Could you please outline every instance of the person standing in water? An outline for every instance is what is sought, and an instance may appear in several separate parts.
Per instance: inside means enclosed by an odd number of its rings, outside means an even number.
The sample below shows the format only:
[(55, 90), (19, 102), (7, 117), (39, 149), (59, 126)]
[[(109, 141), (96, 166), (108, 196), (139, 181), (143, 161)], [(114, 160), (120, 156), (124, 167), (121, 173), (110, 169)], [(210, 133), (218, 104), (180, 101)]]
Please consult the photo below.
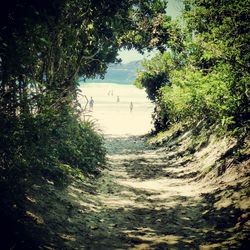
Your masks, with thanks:
[(92, 111), (93, 110), (94, 102), (93, 98), (91, 97), (89, 104), (89, 110)]
[(130, 102), (130, 107), (129, 105), (130, 111), (131, 113), (133, 110), (133, 104), (134, 103)]

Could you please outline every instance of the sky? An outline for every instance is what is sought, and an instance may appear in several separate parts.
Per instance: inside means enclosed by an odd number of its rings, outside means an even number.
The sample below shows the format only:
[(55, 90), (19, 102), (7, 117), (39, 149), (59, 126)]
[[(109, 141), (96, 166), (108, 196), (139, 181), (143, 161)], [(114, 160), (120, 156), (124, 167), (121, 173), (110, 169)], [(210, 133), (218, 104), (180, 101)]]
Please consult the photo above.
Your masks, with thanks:
[(154, 53), (154, 52), (151, 53), (145, 52), (144, 55), (141, 54), (134, 49), (128, 50), (124, 50), (124, 49), (119, 52), (119, 58), (123, 59), (122, 60), (122, 63), (127, 63), (133, 61), (145, 59), (149, 59)]
[[(147, 53), (147, 52), (142, 55), (135, 50), (134, 49), (130, 50), (124, 50), (124, 49), (119, 52), (119, 56), (122, 60), (122, 63), (126, 63), (137, 60), (148, 59), (155, 53), (155, 51), (150, 53)], [(167, 14), (171, 16), (174, 18), (180, 13), (181, 7), (181, 0), (168, 0)]]

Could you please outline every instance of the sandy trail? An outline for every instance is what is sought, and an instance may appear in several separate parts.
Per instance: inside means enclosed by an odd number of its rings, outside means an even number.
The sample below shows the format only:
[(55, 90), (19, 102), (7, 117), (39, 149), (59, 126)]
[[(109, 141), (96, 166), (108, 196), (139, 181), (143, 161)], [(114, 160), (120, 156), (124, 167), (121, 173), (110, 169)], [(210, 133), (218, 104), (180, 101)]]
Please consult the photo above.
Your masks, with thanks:
[[(112, 236), (106, 244), (97, 240), (97, 245), (102, 246), (102, 249), (181, 249), (200, 246), (202, 240), (198, 235), (204, 235), (203, 231), (208, 228), (202, 216), (203, 204), (198, 187), (191, 184), (185, 179), (176, 178), (173, 176), (169, 178), (166, 171), (171, 163), (165, 160), (169, 157), (163, 149), (157, 150), (149, 147), (141, 137), (129, 137), (127, 138), (107, 138), (107, 146), (112, 145), (109, 150), (109, 156), (110, 170), (106, 172), (99, 187), (99, 199), (102, 203), (103, 209), (107, 211), (107, 215), (112, 215), (115, 227), (110, 230), (106, 229)], [(108, 190), (103, 194), (103, 188), (106, 184)]]
[[(232, 187), (219, 182), (214, 186), (208, 185), (193, 179), (192, 167), (193, 159), (190, 155), (181, 155), (182, 145), (172, 148), (160, 147), (156, 148), (147, 144), (143, 136), (109, 136), (105, 137), (108, 153), (108, 166), (97, 179), (84, 181), (76, 179), (67, 189), (60, 191), (50, 184), (35, 187), (35, 193), (40, 195), (31, 194), (31, 200), (38, 202), (40, 205), (30, 209), (28, 213), (41, 227), (37, 233), (34, 229), (29, 234), (33, 234), (35, 238), (41, 242), (39, 249), (91, 249), (95, 250), (138, 249), (144, 250), (155, 249), (245, 249), (240, 247), (249, 234), (249, 228), (244, 229), (243, 224), (238, 224), (237, 220), (242, 213), (232, 205), (228, 204), (228, 199), (235, 193), (238, 197), (246, 194), (234, 192), (239, 185)], [(214, 205), (226, 197), (220, 208)]]
[(78, 214), (72, 211), (71, 218), (73, 225), (78, 225), (78, 232), (67, 232), (68, 237), (74, 240), (66, 242), (67, 249), (172, 249), (228, 249), (229, 245), (238, 247), (239, 241), (235, 241), (232, 232), (234, 224), (235, 211), (225, 209), (222, 214), (215, 211), (212, 207), (211, 197), (207, 194), (202, 194), (203, 190), (200, 185), (194, 182), (183, 173), (182, 164), (187, 160), (183, 157), (176, 166), (179, 152), (168, 151), (164, 148), (153, 148), (146, 143), (144, 138), (139, 136), (121, 137), (110, 137), (105, 138), (108, 151), (109, 166), (98, 180), (94, 194), (90, 199), (86, 201), (86, 196), (82, 196), (81, 188), (77, 186), (71, 190), (71, 194), (77, 197), (77, 202), (83, 210)]

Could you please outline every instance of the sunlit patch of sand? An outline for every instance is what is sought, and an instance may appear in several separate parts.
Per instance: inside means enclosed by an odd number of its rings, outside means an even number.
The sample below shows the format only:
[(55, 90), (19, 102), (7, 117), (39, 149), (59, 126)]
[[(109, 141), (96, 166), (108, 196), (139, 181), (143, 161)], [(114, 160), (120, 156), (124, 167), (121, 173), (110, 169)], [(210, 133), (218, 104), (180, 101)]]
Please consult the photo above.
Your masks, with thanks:
[[(170, 179), (166, 180), (166, 178), (161, 178), (163, 179), (157, 179), (141, 181), (136, 179), (118, 180), (116, 181), (121, 185), (128, 186), (135, 189), (139, 189), (151, 192), (154, 192), (159, 193), (159, 189), (161, 192), (161, 194), (156, 196), (159, 198), (164, 199), (165, 197), (169, 197), (179, 195), (189, 197), (195, 197), (200, 195), (201, 193), (199, 189), (192, 185), (186, 185), (182, 182), (181, 182), (177, 179)], [(178, 182), (180, 182), (180, 185), (177, 185)]]
[(66, 234), (61, 234), (60, 236), (63, 240), (72, 241), (76, 241), (76, 238), (74, 236)]
[(44, 224), (44, 220), (43, 219), (40, 215), (36, 214), (35, 213), (30, 211), (26, 211), (26, 216), (33, 220), (36, 224)]
[(100, 197), (102, 199), (102, 203), (106, 206), (110, 208), (114, 208), (135, 207), (136, 205), (134, 200), (130, 199), (126, 199), (121, 197), (111, 196), (104, 196)]
[(77, 188), (72, 186), (69, 186), (68, 190), (68, 194), (72, 201), (77, 201), (77, 202), (79, 206), (79, 211), (83, 209), (87, 209), (88, 211), (97, 212), (101, 209), (100, 208), (99, 203), (92, 199), (90, 203), (90, 201), (88, 197), (87, 199), (87, 195), (91, 195), (92, 194), (88, 194), (86, 191), (82, 191), (85, 189), (81, 188)]
[[(214, 243), (214, 244), (201, 245), (199, 248), (199, 250), (209, 250), (218, 249), (222, 249), (222, 245), (218, 243)], [(225, 249), (224, 247), (223, 249)]]
[(153, 229), (149, 228), (143, 228), (141, 227), (134, 230), (124, 230), (123, 233), (124, 233), (135, 242), (140, 243), (128, 249), (133, 250), (155, 249), (154, 248), (154, 246), (160, 244), (174, 245), (178, 243), (179, 241), (183, 239), (183, 237), (181, 236), (169, 234), (170, 235), (160, 235), (156, 233)]

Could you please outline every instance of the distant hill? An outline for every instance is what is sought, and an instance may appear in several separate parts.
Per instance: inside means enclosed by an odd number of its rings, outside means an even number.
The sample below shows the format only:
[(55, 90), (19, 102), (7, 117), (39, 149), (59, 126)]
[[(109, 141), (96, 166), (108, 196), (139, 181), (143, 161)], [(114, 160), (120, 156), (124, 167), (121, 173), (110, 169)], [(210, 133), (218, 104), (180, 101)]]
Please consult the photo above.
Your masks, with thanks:
[(136, 74), (137, 70), (142, 68), (142, 66), (140, 64), (141, 61), (134, 61), (124, 64), (111, 64), (107, 70), (107, 72), (104, 79), (100, 79), (100, 77), (99, 77), (92, 79), (88, 79), (84, 82), (89, 83), (93, 82), (97, 83), (106, 82), (113, 83), (128, 84), (132, 84), (136, 77)]

